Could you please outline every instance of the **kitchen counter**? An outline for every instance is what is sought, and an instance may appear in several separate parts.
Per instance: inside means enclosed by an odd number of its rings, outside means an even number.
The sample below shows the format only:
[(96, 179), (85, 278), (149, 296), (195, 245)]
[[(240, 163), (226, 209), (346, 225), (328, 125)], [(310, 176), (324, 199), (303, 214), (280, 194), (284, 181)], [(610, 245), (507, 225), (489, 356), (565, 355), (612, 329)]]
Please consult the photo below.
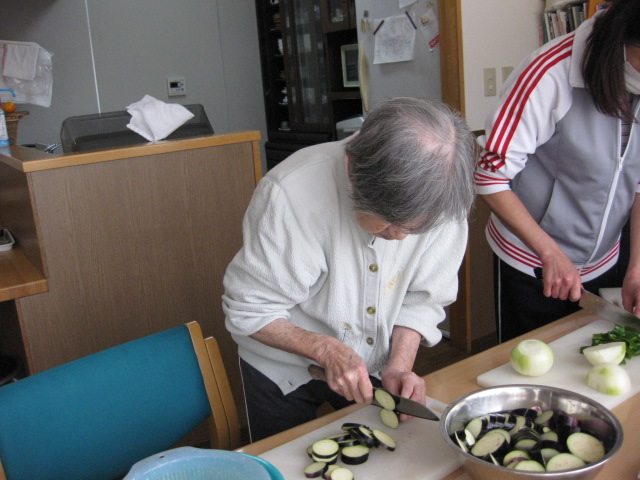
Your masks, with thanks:
[[(517, 342), (525, 338), (536, 338), (546, 342), (550, 342), (559, 338), (598, 319), (584, 311), (580, 311), (515, 339), (509, 341), (432, 373), (424, 377), (427, 387), (427, 395), (436, 400), (447, 404), (467, 393), (481, 388), (476, 381), (478, 376), (507, 362), (510, 351)], [(640, 441), (640, 395), (635, 395), (614, 408), (613, 412), (623, 425), (625, 438), (621, 449), (614, 459), (603, 468), (597, 477), (598, 480), (636, 480), (640, 469), (640, 457), (637, 453), (637, 446)], [(354, 405), (344, 409), (336, 411), (300, 426), (246, 446), (239, 450), (254, 455), (262, 455), (294, 440), (340, 419), (357, 415), (360, 410), (372, 407)], [(442, 480), (467, 480), (471, 478), (459, 467)], [(379, 478), (387, 477), (390, 473), (385, 470)], [(399, 429), (396, 439), (401, 443)], [(411, 422), (421, 421), (414, 418)]]

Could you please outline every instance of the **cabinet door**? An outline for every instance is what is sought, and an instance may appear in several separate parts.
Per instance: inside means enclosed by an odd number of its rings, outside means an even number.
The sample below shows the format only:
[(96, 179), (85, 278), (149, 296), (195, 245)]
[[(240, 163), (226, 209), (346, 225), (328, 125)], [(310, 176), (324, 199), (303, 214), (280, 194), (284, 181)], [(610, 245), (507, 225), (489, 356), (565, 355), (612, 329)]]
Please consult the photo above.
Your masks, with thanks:
[(319, 3), (314, 0), (289, 0), (285, 2), (281, 1), (285, 11), (283, 35), (284, 39), (287, 71), (288, 96), (291, 127), (300, 130), (320, 130), (329, 128), (329, 108), (327, 102), (327, 81), (322, 26)]
[(325, 32), (331, 32), (355, 28), (355, 4), (354, 0), (322, 0), (323, 26)]

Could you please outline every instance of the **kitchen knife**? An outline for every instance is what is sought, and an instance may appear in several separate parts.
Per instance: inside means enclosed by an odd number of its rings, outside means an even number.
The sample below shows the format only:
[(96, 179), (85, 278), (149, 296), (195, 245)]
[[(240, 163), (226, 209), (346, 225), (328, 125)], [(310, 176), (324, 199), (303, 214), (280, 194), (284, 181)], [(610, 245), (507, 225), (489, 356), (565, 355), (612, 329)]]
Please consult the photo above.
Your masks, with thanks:
[(615, 323), (630, 322), (640, 324), (640, 318), (618, 306), (608, 301), (603, 298), (588, 291), (583, 288), (579, 304), (580, 307), (601, 318)]
[[(418, 402), (393, 394), (382, 388), (374, 388), (374, 390), (382, 390), (392, 397), (395, 403), (395, 410), (399, 413), (430, 420), (438, 421), (439, 417), (434, 412), (424, 405)], [(313, 365), (309, 365), (308, 370), (312, 378), (326, 382), (326, 373), (323, 367), (311, 364)], [(373, 398), (372, 405), (382, 408), (385, 408)]]
[[(603, 319), (611, 321), (615, 323), (626, 322), (632, 322), (640, 325), (640, 318), (597, 295), (590, 292), (582, 287), (581, 297), (578, 303), (580, 307), (597, 316)], [(534, 268), (534, 273), (537, 278), (542, 279), (543, 275), (542, 268)]]

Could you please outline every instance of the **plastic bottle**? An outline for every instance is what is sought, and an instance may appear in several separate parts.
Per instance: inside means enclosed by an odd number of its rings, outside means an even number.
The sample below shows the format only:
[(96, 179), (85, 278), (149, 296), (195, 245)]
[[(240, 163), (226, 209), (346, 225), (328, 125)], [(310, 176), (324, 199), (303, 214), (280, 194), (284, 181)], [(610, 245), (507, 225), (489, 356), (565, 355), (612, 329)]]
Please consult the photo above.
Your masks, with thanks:
[[(4, 111), (0, 108), (0, 146), (9, 146), (10, 144), (6, 122), (6, 116)], [(9, 91), (15, 98), (15, 92), (11, 89), (0, 89), (0, 91)]]

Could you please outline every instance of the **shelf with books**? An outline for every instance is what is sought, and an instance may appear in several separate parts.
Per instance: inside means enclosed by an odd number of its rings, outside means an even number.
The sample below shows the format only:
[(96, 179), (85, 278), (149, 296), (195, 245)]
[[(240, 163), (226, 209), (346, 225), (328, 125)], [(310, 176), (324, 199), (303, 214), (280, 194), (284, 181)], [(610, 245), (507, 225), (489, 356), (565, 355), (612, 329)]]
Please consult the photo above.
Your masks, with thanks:
[(558, 1), (552, 2), (548, 0), (543, 16), (542, 28), (543, 30), (543, 42), (545, 43), (557, 37), (564, 35), (573, 31), (587, 18), (589, 3), (588, 1)]
[(542, 26), (543, 44), (557, 37), (564, 35), (573, 31), (585, 20), (591, 17), (598, 11), (607, 7), (607, 0), (547, 0), (543, 16)]

